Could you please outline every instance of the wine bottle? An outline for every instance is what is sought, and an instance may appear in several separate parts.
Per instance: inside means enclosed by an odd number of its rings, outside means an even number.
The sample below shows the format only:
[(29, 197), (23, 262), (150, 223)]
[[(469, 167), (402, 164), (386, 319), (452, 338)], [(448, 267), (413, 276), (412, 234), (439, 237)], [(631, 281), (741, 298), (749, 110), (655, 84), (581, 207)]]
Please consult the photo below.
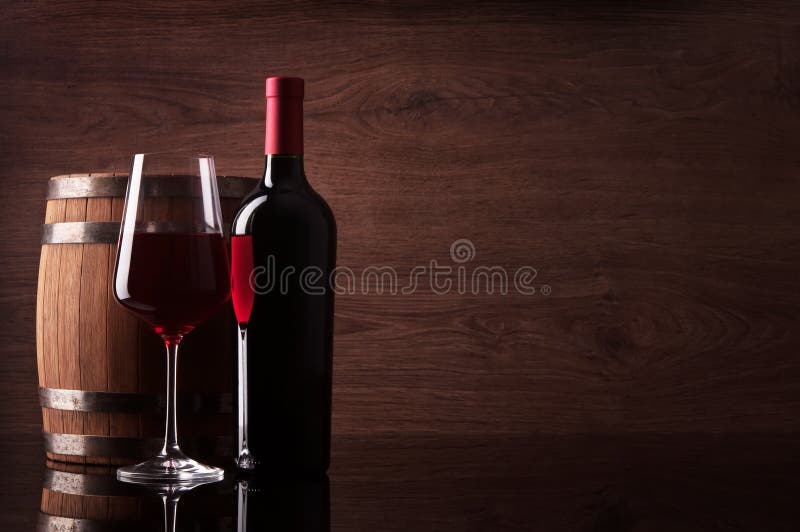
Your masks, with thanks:
[(266, 80), (266, 111), (265, 168), (262, 180), (239, 208), (232, 225), (232, 290), (240, 337), (238, 416), (238, 466), (244, 469), (322, 473), (328, 470), (330, 458), (332, 351), (334, 297), (331, 282), (336, 252), (336, 225), (331, 209), (309, 184), (304, 173), (302, 111), (304, 82), (301, 78), (271, 77)]

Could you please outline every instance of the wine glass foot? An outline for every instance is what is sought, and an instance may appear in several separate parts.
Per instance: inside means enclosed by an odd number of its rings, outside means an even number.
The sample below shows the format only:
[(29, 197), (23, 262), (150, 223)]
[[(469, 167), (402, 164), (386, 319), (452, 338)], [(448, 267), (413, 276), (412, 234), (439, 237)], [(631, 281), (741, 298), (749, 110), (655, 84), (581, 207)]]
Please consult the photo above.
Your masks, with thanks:
[(240, 454), (236, 459), (236, 464), (240, 469), (247, 470), (253, 470), (256, 466), (256, 462), (247, 450), (243, 450)]
[(117, 477), (120, 481), (135, 483), (148, 483), (169, 482), (173, 483), (203, 481), (210, 482), (222, 480), (225, 472), (220, 468), (206, 465), (185, 456), (161, 456), (153, 458), (135, 465), (122, 467), (117, 470)]

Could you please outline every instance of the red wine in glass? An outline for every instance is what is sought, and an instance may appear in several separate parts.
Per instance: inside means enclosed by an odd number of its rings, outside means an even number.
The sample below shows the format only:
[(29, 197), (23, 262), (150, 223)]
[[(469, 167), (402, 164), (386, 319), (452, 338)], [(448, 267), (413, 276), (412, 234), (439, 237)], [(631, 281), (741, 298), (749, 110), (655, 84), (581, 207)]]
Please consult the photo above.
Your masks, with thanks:
[(127, 297), (118, 299), (123, 306), (149, 324), (156, 334), (168, 337), (187, 335), (196, 326), (212, 316), (229, 297), (229, 280), (227, 274), (227, 259), (226, 246), (222, 235), (214, 233), (156, 233), (138, 232), (134, 234), (127, 284)]
[(253, 306), (255, 294), (250, 282), (250, 277), (254, 269), (253, 258), (252, 235), (241, 235), (231, 237), (231, 292), (234, 311), (237, 321), (241, 327), (246, 328)]

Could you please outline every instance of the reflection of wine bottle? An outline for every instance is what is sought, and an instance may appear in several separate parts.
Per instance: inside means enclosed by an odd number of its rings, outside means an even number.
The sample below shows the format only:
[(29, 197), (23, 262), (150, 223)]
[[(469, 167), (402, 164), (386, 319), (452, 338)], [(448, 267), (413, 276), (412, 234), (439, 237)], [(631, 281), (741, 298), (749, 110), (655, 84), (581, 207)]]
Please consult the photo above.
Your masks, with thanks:
[(234, 306), (241, 333), (239, 424), (239, 466), (258, 469), (324, 472), (329, 466), (331, 399), (333, 305), (330, 275), (335, 265), (336, 229), (333, 214), (325, 202), (309, 185), (303, 170), (302, 114), (303, 80), (296, 78), (267, 78), (267, 101), (266, 162), (263, 180), (238, 210), (232, 228), (232, 286)]
[(297, 530), (312, 532), (328, 532), (330, 528), (330, 493), (328, 476), (307, 479), (270, 477), (270, 478), (255, 477), (239, 480), (236, 485), (237, 515), (237, 532), (252, 532), (271, 529), (292, 531)]

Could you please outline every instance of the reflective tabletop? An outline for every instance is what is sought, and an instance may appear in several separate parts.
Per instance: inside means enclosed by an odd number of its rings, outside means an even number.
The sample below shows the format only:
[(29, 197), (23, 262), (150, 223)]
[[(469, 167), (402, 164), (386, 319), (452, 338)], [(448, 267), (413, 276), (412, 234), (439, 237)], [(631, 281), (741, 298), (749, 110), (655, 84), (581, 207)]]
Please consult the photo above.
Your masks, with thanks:
[(229, 469), (224, 481), (187, 490), (149, 489), (117, 482), (113, 467), (46, 462), (39, 437), (6, 436), (0, 445), (2, 473), (0, 526), (2, 530), (162, 530), (174, 526), (176, 530), (581, 530), (604, 531), (635, 530), (800, 530), (800, 515), (797, 511), (800, 465), (800, 436), (720, 435), (563, 436), (559, 435), (335, 437), (331, 470), (326, 478), (306, 478), (262, 475), (256, 478), (239, 477)]

